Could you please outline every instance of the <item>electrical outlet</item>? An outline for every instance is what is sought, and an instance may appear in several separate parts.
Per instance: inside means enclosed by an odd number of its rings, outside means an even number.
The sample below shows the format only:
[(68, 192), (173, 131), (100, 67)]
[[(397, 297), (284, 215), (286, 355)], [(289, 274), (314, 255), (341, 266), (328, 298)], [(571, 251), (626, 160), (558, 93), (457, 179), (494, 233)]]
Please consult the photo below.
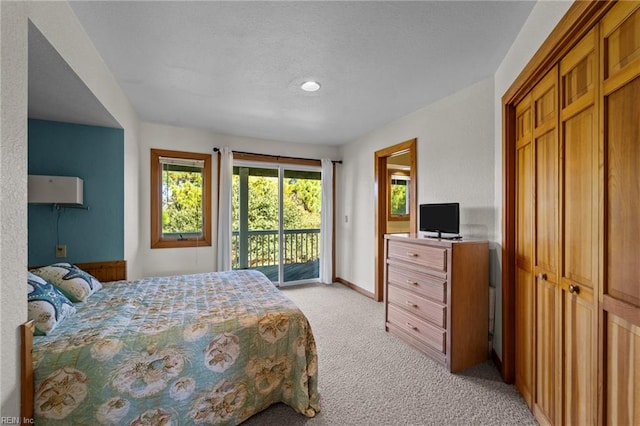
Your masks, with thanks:
[(57, 245), (56, 248), (56, 258), (63, 258), (67, 257), (67, 246), (65, 245)]

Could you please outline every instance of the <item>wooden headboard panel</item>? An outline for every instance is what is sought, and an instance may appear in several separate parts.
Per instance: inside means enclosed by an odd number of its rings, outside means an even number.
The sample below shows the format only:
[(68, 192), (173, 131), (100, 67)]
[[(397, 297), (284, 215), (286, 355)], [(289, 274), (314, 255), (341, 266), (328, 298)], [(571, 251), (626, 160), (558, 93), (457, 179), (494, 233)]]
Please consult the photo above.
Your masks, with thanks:
[[(74, 265), (95, 277), (99, 281), (103, 282), (121, 280), (127, 280), (127, 275), (126, 260), (119, 260), (117, 261), (91, 262), (87, 263), (73, 263)], [(38, 267), (29, 267), (30, 270)]]
[(93, 262), (89, 263), (74, 263), (77, 267), (87, 272), (102, 282), (121, 280), (127, 280), (127, 274), (126, 261), (121, 260), (119, 261)]

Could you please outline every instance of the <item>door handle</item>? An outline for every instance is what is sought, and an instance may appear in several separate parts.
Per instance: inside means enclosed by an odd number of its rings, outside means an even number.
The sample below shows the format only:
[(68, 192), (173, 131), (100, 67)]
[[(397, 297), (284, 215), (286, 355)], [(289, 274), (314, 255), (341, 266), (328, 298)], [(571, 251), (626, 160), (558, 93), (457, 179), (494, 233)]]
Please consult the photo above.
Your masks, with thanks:
[(576, 285), (570, 284), (569, 287), (569, 292), (576, 295), (580, 293), (580, 288)]
[(547, 274), (545, 273), (539, 273), (538, 276), (539, 279), (543, 281), (546, 281), (547, 279)]

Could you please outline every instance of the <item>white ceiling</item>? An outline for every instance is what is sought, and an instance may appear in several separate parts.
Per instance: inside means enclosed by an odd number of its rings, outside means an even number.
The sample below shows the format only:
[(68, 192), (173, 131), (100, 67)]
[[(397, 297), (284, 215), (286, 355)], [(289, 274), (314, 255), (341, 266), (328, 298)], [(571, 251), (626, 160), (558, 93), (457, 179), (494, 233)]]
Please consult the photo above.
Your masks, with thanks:
[[(71, 7), (143, 121), (207, 129), (215, 132), (285, 141), (337, 145), (351, 141), (392, 121), (493, 74), (534, 5), (533, 1), (423, 1), (419, 2), (311, 1), (286, 2), (208, 1), (185, 2), (97, 1), (71, 1)], [(321, 91), (311, 94), (301, 91), (299, 85), (307, 79), (318, 80), (322, 86)]]

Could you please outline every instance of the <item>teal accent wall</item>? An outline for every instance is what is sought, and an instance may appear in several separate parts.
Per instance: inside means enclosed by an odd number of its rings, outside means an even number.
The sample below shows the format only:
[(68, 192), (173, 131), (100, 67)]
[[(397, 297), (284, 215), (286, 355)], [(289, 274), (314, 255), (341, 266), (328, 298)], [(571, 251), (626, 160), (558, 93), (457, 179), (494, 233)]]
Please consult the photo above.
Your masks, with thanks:
[[(124, 130), (120, 129), (29, 119), (28, 124), (28, 174), (40, 175), (76, 176), (84, 180), (84, 204), (89, 210), (66, 208), (58, 212), (50, 205), (28, 204), (28, 263), (31, 267), (58, 262), (92, 262), (124, 259)], [(55, 248), (58, 242), (67, 246), (67, 258), (55, 258)]]

